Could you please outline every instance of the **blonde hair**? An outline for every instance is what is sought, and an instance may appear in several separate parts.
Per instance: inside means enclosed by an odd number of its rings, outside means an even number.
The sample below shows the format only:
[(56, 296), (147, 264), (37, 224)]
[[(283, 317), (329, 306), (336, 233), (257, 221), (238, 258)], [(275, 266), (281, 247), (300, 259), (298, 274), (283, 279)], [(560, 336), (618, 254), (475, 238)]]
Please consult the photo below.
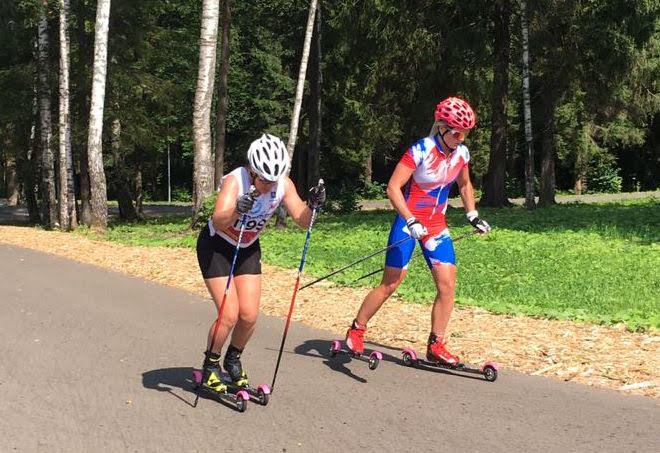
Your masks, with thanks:
[(442, 121), (435, 121), (433, 124), (428, 137), (432, 137), (436, 135), (439, 135), (440, 133), (439, 129), (442, 127), (443, 128), (447, 128), (447, 126), (446, 122)]

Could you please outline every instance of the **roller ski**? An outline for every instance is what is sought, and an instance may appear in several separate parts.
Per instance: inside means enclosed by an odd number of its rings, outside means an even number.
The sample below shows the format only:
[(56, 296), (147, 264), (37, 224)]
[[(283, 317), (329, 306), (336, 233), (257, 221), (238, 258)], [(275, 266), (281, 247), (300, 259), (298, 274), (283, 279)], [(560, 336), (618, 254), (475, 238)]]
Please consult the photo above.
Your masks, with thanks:
[(364, 353), (363, 341), (363, 337), (366, 327), (359, 326), (355, 320), (352, 326), (348, 330), (346, 339), (343, 346), (341, 341), (337, 340), (333, 341), (330, 348), (330, 354), (332, 358), (339, 354), (348, 356), (361, 361), (367, 362), (370, 370), (375, 370), (382, 359), (382, 354), (378, 351), (372, 351), (367, 357)]
[(254, 401), (264, 406), (268, 404), (269, 400), (269, 396), (271, 392), (269, 386), (265, 384), (261, 384), (256, 387), (250, 386), (247, 374), (243, 369), (240, 361), (241, 351), (230, 344), (227, 350), (223, 364), (223, 368), (228, 372), (225, 376), (225, 384), (232, 390), (238, 391), (243, 390), (247, 392)]
[(220, 367), (206, 366), (201, 370), (193, 369), (193, 387), (197, 393), (197, 397), (193, 406), (196, 407), (201, 391), (215, 398), (231, 402), (239, 412), (245, 412), (250, 396), (248, 392), (243, 389), (237, 390), (237, 387), (230, 387), (225, 381), (220, 371)]
[(482, 375), (487, 381), (492, 382), (496, 380), (498, 375), (498, 367), (496, 363), (492, 362), (486, 362), (482, 367), (476, 367), (460, 362), (459, 358), (448, 351), (443, 343), (433, 334), (431, 334), (427, 350), (426, 359), (419, 358), (414, 350), (407, 348), (402, 353), (402, 358), (404, 365), (422, 369), (437, 368), (467, 373)]

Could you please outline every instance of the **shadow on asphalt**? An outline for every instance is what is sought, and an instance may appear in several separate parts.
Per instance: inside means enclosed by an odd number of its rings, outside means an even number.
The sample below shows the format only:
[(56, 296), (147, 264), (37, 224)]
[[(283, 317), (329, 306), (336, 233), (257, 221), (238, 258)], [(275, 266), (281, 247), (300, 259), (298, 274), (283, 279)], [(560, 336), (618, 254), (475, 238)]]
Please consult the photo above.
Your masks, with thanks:
[(368, 380), (354, 373), (352, 369), (348, 368), (346, 365), (352, 362), (361, 363), (367, 373), (373, 372), (368, 367), (369, 355), (372, 350), (378, 350), (382, 355), (382, 362), (400, 363), (400, 360), (396, 357), (384, 352), (378, 347), (386, 347), (382, 345), (371, 343), (367, 343), (367, 345), (372, 345), (377, 347), (372, 349), (366, 349), (361, 359), (357, 359), (345, 354), (338, 354), (332, 358), (330, 349), (334, 340), (322, 340), (317, 339), (313, 340), (308, 340), (294, 348), (294, 353), (300, 355), (324, 359), (323, 363), (331, 369), (354, 379), (359, 382), (366, 383)]
[[(145, 388), (168, 393), (190, 406), (194, 407), (194, 398), (197, 394), (193, 387), (192, 374), (194, 369), (191, 367), (181, 367), (179, 368), (165, 368), (144, 372), (142, 375), (142, 383)], [(187, 396), (193, 396), (193, 401), (188, 401), (188, 399), (174, 391), (175, 388), (185, 391)], [(224, 404), (225, 402), (200, 392), (200, 398), (207, 399), (212, 399)]]
[[(384, 350), (398, 353), (404, 351), (401, 349), (393, 349), (388, 346), (376, 343), (367, 342), (365, 345), (373, 346), (373, 348), (366, 348), (362, 359), (356, 359), (344, 354), (339, 354), (333, 357), (330, 354), (330, 348), (333, 342), (332, 340), (308, 340), (294, 349), (295, 354), (325, 359), (323, 363), (333, 370), (338, 371), (349, 376), (360, 382), (366, 382), (366, 379), (354, 374), (346, 365), (352, 361), (364, 362), (364, 366), (368, 370), (367, 366), (369, 354), (373, 351), (378, 351), (382, 354), (382, 358), (381, 362), (389, 362), (407, 368), (400, 356), (384, 352)], [(483, 376), (453, 370), (418, 364), (414, 369), (435, 373), (469, 379), (484, 380)]]

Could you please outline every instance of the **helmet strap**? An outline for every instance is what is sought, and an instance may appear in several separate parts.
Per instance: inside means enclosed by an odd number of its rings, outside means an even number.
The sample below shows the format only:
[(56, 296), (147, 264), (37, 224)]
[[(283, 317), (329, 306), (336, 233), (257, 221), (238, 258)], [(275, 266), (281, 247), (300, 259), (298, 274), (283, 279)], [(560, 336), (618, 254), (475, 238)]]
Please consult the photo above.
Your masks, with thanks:
[(442, 143), (443, 152), (445, 149), (450, 151), (450, 153), (454, 151), (455, 151), (456, 148), (451, 148), (446, 142), (444, 138), (444, 137), (449, 131), (450, 130), (445, 130), (445, 131), (441, 133), (440, 131), (440, 127), (438, 127), (437, 131), (437, 135)]

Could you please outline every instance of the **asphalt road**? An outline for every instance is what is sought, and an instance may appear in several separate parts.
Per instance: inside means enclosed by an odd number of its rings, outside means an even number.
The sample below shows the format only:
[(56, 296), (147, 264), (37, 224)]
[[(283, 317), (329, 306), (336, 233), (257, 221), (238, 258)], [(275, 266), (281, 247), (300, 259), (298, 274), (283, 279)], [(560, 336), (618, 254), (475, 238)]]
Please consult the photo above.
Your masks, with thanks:
[[(496, 382), (408, 368), (398, 363), (399, 352), (380, 347), (386, 360), (373, 372), (362, 362), (329, 357), (327, 350), (336, 334), (292, 323), (274, 394), (266, 407), (251, 403), (244, 414), (210, 399), (202, 399), (194, 409), (190, 378), (192, 367), (201, 363), (206, 331), (214, 315), (210, 304), (192, 294), (56, 257), (0, 244), (0, 451), (133, 452), (153, 451), (312, 452), (361, 451), (393, 452), (460, 451), (501, 452), (660, 452), (660, 407), (657, 401), (503, 370)], [(285, 321), (262, 315), (253, 339), (243, 357), (253, 382), (270, 382)]]

